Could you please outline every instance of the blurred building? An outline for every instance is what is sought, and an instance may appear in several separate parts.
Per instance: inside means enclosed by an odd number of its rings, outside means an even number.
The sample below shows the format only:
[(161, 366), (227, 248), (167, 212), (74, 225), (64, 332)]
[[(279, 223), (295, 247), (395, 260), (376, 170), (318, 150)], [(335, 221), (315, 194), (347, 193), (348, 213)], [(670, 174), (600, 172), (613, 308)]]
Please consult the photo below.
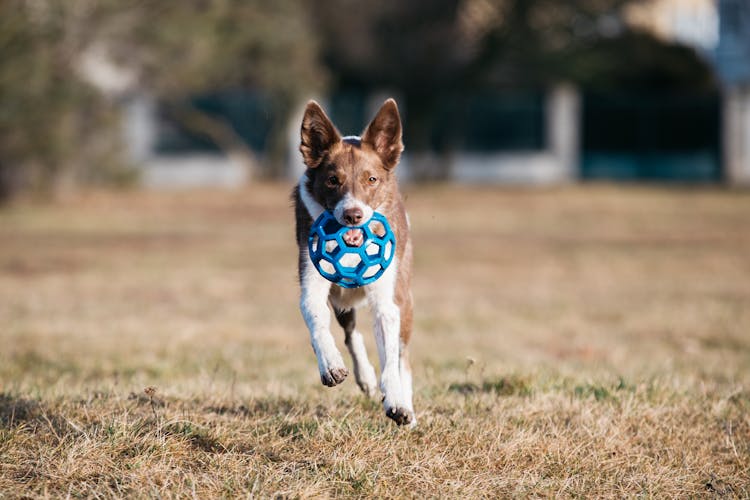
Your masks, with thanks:
[[(657, 0), (633, 5), (625, 12), (625, 21), (670, 43), (691, 46), (706, 64), (711, 64), (722, 84), (709, 92), (680, 92), (627, 89), (614, 92), (583, 91), (565, 83), (545, 89), (506, 90), (474, 95), (458, 94), (441, 102), (430, 131), (430, 150), (416, 151), (410, 148), (409, 103), (400, 101), (405, 122), (405, 152), (400, 173), (405, 177), (436, 177), (465, 182), (547, 184), (591, 179), (750, 183), (750, 1), (738, 0)], [(249, 181), (251, 169), (236, 157), (224, 153), (213, 142), (182, 127), (160, 104), (140, 94), (128, 99), (128, 139), (134, 160), (142, 166), (144, 183), (153, 186), (236, 186)], [(227, 92), (196, 97), (190, 105), (225, 121), (260, 158), (268, 148), (268, 134), (274, 122), (274, 109), (260, 94)], [(320, 99), (343, 134), (358, 133), (385, 97), (361, 92), (338, 91)], [(303, 168), (297, 149), (301, 111), (289, 121), (287, 172), (294, 179)]]
[(721, 22), (719, 43), (715, 53), (716, 66), (724, 87), (722, 132), (724, 161), (724, 167), (728, 180), (733, 183), (750, 184), (750, 3), (746, 0), (720, 0), (719, 5)]
[[(582, 129), (580, 179), (632, 180), (666, 180), (682, 182), (712, 182), (724, 180), (726, 169), (722, 163), (721, 132), (721, 117), (722, 97), (719, 91), (676, 91), (669, 89), (625, 89), (614, 92), (586, 92), (583, 97), (581, 125)], [(704, 66), (712, 64), (712, 53), (719, 40), (719, 13), (714, 0), (654, 0), (627, 5), (623, 18), (630, 26), (650, 33), (668, 45), (681, 45), (694, 50)]]
[(650, 3), (634, 4), (629, 7), (627, 17), (633, 24), (644, 27), (666, 40), (679, 42), (694, 47), (710, 60), (721, 83), (721, 165), (722, 177), (732, 184), (750, 184), (750, 2), (746, 0), (656, 0)]
[[(124, 131), (132, 162), (139, 170), (141, 183), (147, 187), (162, 189), (206, 187), (234, 188), (246, 184), (251, 176), (246, 164), (218, 148), (216, 144), (207, 138), (188, 130), (166, 112), (156, 100), (144, 93), (133, 93), (124, 100), (125, 114)], [(220, 106), (218, 113), (228, 120), (246, 110), (241, 99), (236, 103), (229, 98), (227, 110)], [(251, 142), (254, 135), (262, 132), (262, 128), (253, 123), (243, 135), (244, 140)], [(209, 108), (215, 108), (216, 100), (196, 98), (197, 105), (208, 103)], [(248, 113), (246, 120), (252, 120), (252, 114)]]

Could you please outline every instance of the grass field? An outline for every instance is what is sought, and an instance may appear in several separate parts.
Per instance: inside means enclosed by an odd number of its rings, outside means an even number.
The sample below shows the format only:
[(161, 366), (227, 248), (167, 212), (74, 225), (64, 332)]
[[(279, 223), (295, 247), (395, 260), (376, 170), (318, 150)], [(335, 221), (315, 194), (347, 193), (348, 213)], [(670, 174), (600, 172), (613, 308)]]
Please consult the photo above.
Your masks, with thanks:
[(576, 186), (547, 190), (476, 189), (439, 186), (406, 189), (415, 243), (415, 334), (412, 346), (418, 428), (398, 428), (385, 417), (379, 403), (361, 396), (352, 377), (332, 390), (321, 385), (306, 329), (298, 312), (293, 226), (287, 185), (264, 185), (237, 192), (93, 193), (49, 204), (21, 202), (0, 211), (0, 497), (239, 497), (375, 496), (380, 497), (646, 497), (750, 496), (750, 192), (673, 188)]

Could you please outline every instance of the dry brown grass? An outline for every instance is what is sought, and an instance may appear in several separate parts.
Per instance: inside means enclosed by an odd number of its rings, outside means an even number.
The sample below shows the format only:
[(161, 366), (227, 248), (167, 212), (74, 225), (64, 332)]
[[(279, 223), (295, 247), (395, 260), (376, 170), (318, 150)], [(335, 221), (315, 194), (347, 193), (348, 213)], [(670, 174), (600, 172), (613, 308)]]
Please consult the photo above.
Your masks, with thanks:
[(0, 497), (247, 496), (495, 497), (499, 496), (680, 497), (709, 495), (750, 496), (750, 193), (705, 189), (580, 186), (548, 190), (507, 190), (431, 187), (407, 189), (416, 247), (416, 330), (413, 346), (418, 429), (399, 429), (383, 416), (380, 405), (361, 396), (352, 380), (333, 390), (320, 385), (309, 339), (298, 312), (292, 222), (287, 186), (269, 185), (232, 193), (96, 193), (47, 205), (21, 203), (0, 213)]

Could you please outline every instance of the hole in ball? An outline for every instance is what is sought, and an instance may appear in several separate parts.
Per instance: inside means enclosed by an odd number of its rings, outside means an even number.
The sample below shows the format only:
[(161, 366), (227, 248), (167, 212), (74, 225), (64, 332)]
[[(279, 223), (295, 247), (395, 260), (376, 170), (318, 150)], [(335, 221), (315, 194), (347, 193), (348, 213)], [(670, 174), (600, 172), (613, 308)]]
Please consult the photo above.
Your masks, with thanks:
[(327, 240), (325, 243), (325, 251), (329, 254), (333, 254), (336, 250), (338, 248), (338, 244), (336, 240)]
[(368, 227), (373, 234), (379, 237), (383, 237), (385, 234), (385, 229), (383, 225), (383, 224), (378, 221), (373, 220), (368, 223)]
[(324, 259), (322, 259), (319, 263), (320, 266), (322, 270), (328, 274), (334, 274), (335, 270), (334, 265), (330, 262)]
[(367, 245), (366, 250), (367, 255), (371, 256), (375, 256), (379, 255), (380, 247), (377, 243), (373, 242), (372, 242)]
[(338, 261), (340, 267), (345, 268), (348, 270), (356, 268), (362, 261), (361, 256), (357, 253), (346, 253), (340, 257)]
[(392, 251), (393, 246), (391, 241), (389, 241), (388, 243), (387, 241), (384, 251), (383, 258), (386, 260), (390, 259)]
[(381, 267), (378, 263), (377, 265), (372, 265), (367, 269), (363, 275), (364, 279), (370, 278), (374, 276), (380, 271)]

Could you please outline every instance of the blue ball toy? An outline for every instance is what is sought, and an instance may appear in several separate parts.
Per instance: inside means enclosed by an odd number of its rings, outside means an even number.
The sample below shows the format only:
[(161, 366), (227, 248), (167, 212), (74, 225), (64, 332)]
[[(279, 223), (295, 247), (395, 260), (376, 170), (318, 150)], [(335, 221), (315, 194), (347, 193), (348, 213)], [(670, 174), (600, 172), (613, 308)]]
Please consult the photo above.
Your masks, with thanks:
[[(392, 262), (395, 252), (395, 237), (384, 215), (374, 211), (372, 218), (362, 225), (354, 227), (341, 225), (329, 211), (324, 211), (312, 225), (308, 241), (309, 257), (319, 273), (328, 280), (344, 288), (355, 288), (372, 283), (380, 277)], [(351, 241), (353, 231), (361, 231), (361, 236), (354, 233), (356, 242), (361, 242), (357, 247), (347, 243), (347, 232)]]

